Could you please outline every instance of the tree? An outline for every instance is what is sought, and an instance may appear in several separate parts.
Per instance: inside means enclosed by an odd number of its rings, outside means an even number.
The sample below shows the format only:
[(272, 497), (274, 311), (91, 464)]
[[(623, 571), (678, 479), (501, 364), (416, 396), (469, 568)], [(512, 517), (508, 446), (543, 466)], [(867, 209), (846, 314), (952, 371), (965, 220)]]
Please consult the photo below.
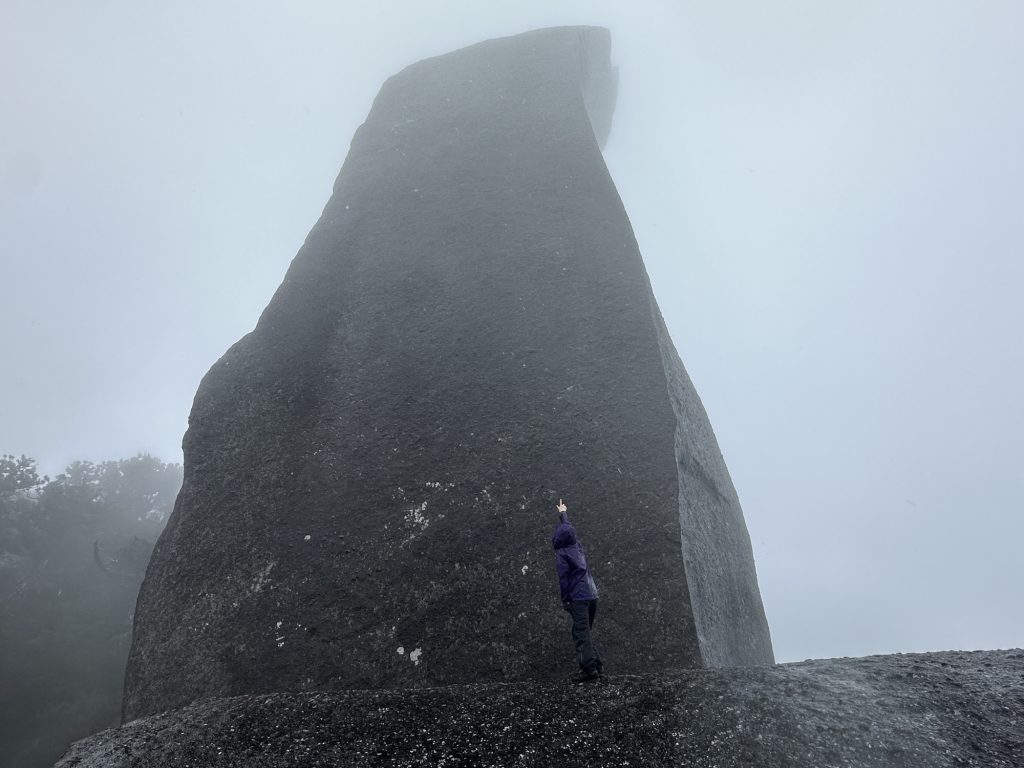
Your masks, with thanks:
[(23, 455), (17, 458), (12, 455), (7, 454), (0, 456), (0, 497), (8, 496), (17, 492), (36, 488), (48, 481), (47, 477), (39, 477), (34, 460)]
[(99, 463), (76, 461), (54, 479), (39, 476), (33, 459), (7, 455), (0, 458), (0, 681), (0, 708), (6, 715), (0, 725), (0, 753), (10, 768), (32, 768), (52, 765), (70, 742), (118, 722), (135, 599), (154, 544), (169, 515), (182, 477), (180, 465), (166, 464), (149, 455)]

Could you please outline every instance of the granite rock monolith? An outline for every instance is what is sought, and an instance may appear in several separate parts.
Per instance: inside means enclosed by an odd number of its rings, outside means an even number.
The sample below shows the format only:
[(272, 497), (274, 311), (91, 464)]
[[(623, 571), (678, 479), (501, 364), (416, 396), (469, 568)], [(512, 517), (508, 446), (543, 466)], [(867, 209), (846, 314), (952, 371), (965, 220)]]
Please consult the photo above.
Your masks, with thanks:
[(554, 28), (491, 41), (417, 63), (386, 81), (354, 139), (330, 199), (256, 326), (214, 365), (198, 388), (184, 441), (184, 483), (167, 528), (158, 542), (138, 600), (123, 710), (127, 720), (217, 697), (266, 692), (411, 688), (493, 681), (543, 681), (569, 676), (575, 663), (555, 580), (550, 541), (557, 501), (565, 499), (601, 590), (597, 635), (607, 669), (623, 674), (774, 662), (741, 507), (705, 413), (665, 328), (633, 232), (600, 151), (610, 132), (617, 82), (605, 29)]

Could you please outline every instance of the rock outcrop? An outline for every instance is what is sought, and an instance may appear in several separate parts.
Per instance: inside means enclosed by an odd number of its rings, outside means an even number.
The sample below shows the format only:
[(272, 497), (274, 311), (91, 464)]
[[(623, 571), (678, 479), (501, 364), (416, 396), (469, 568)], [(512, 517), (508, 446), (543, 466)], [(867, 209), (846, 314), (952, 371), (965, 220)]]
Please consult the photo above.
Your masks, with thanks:
[(567, 622), (559, 603), (549, 539), (559, 497), (567, 501), (602, 591), (599, 625), (607, 669), (623, 673), (773, 663), (772, 649), (741, 509), (707, 418), (661, 320), (630, 224), (601, 156), (615, 99), (616, 78), (605, 29), (557, 28), (494, 40), (413, 65), (386, 82), (353, 142), (332, 196), (257, 325), (213, 366), (198, 389), (184, 442), (184, 485), (140, 592), (126, 686), (125, 717), (131, 719), (212, 697), (264, 692), (436, 686), (490, 679), (543, 680), (566, 675), (572, 665)]
[(814, 661), (760, 668), (690, 670), (673, 674), (609, 678), (606, 682), (581, 686), (549, 682), (498, 683), (406, 691), (361, 691), (262, 695), (210, 701), (136, 721), (77, 743), (57, 768), (137, 768), (352, 766), (537, 766), (675, 766), (733, 768), (748, 766), (900, 768), (940, 768), (973, 765), (989, 768), (1020, 768), (1024, 760), (1024, 651), (939, 653)]

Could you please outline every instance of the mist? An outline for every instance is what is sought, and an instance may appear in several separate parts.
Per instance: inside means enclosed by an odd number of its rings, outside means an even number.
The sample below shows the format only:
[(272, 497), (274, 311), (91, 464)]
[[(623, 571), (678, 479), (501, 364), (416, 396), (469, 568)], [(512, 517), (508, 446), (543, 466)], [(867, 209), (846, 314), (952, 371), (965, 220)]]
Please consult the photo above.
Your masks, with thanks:
[(1020, 600), (1024, 445), (1022, 328), (1024, 159), (1024, 52), (1017, 42), (1024, 15), (1019, 3), (871, 2), (839, 7), (792, 0), (765, 7), (752, 3), (648, 3), (625, 10), (613, 3), (391, 4), (370, 12), (315, 2), (291, 16), (269, 3), (182, 4), (151, 8), (125, 2), (62, 6), (10, 1), (0, 11), (0, 248), (0, 320), (8, 332), (0, 411), (0, 453), (29, 454), (51, 475), (73, 459), (114, 459), (143, 451), (176, 463), (195, 387), (209, 366), (255, 323), (327, 199), (352, 137), (384, 79), (412, 62), (482, 40), (558, 23), (609, 26), (620, 76), (619, 99), (605, 158), (627, 209), (669, 330), (706, 407), (745, 510), (777, 660), (928, 650), (1015, 647), (1024, 642)]

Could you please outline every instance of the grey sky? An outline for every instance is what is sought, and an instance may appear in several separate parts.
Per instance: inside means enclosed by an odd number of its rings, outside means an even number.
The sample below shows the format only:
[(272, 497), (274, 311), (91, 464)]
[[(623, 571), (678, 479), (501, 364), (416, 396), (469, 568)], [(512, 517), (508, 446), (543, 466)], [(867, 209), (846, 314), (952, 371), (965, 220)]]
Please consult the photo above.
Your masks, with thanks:
[(7, 338), (0, 387), (0, 451), (33, 454), (51, 474), (73, 458), (116, 459), (143, 449), (175, 461), (195, 387), (211, 363), (254, 324), (326, 201), (350, 140), (383, 80), (408, 63), (476, 41), (556, 23), (609, 25), (622, 88), (606, 159), (623, 197), (674, 340), (706, 405), (744, 506), (779, 660), (886, 652), (1024, 646), (1019, 543), (1024, 537), (1024, 346), (1020, 343), (1024, 281), (1024, 45), (1024, 7), (1014, 0), (866, 2), (654, 2), (380, 3), (372, 12), (334, 2), (307, 3), (300, 14), (269, 2), (205, 3), (2, 1), (0, 19), (0, 317)]

